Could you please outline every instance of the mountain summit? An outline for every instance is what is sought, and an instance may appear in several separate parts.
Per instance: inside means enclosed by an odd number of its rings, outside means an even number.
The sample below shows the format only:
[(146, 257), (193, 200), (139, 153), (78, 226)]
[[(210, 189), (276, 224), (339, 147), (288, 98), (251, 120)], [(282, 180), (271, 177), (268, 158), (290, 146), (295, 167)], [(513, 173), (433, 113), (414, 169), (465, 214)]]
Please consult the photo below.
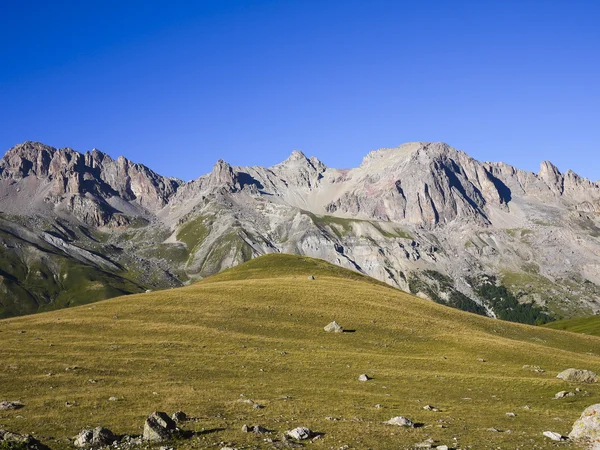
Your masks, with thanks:
[[(399, 288), (436, 301), (498, 317), (517, 311), (531, 322), (545, 316), (566, 317), (600, 311), (600, 223), (600, 186), (570, 171), (563, 174), (552, 164), (544, 161), (537, 175), (502, 163), (480, 162), (444, 143), (416, 142), (370, 152), (357, 169), (334, 169), (296, 150), (285, 161), (271, 167), (234, 167), (219, 159), (210, 173), (188, 183), (159, 175), (146, 167), (121, 157), (115, 160), (97, 150), (85, 153), (27, 142), (10, 149), (0, 161), (0, 236), (7, 269), (3, 269), (2, 288), (11, 294), (3, 301), (5, 315), (18, 314), (25, 297), (28, 311), (64, 306), (111, 295), (117, 283), (122, 292), (181, 285), (263, 254), (281, 252), (316, 257), (371, 276)], [(87, 283), (98, 286), (99, 296), (74, 297), (57, 303), (57, 292), (65, 292), (65, 280), (84, 265)], [(511, 295), (516, 303), (509, 307), (498, 299)], [(38, 265), (45, 270), (36, 276)]]

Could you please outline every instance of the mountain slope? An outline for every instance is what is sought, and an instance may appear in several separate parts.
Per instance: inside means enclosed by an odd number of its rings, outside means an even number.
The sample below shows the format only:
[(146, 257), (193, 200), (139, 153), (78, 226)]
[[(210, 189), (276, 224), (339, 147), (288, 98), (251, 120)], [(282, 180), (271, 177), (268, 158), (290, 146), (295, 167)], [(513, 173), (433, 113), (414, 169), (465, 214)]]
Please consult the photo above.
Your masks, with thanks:
[[(90, 234), (102, 233), (104, 240), (93, 243), (94, 251), (123, 269), (119, 274), (149, 288), (173, 287), (198, 280), (263, 254), (288, 253), (317, 257), (435, 301), (487, 315), (531, 323), (600, 312), (600, 186), (569, 171), (562, 175), (554, 165), (544, 161), (538, 174), (526, 172), (501, 163), (482, 163), (442, 143), (416, 143), (369, 153), (359, 167), (352, 169), (333, 169), (297, 151), (281, 163), (271, 167), (233, 167), (220, 159), (209, 174), (187, 183), (164, 177), (123, 158), (115, 160), (96, 150), (82, 155), (69, 149), (56, 150), (37, 143), (25, 143), (10, 150), (0, 162), (0, 209), (27, 222), (30, 230), (39, 235), (43, 230), (36, 221), (59, 222), (73, 231), (82, 227)], [(90, 242), (77, 234), (68, 243), (88, 249)]]
[[(103, 425), (122, 435), (140, 433), (144, 417), (153, 410), (183, 410), (199, 421), (183, 423), (184, 429), (209, 430), (192, 439), (177, 441), (177, 448), (207, 448), (227, 441), (231, 447), (274, 448), (274, 444), (241, 430), (242, 424), (259, 424), (275, 432), (269, 437), (278, 441), (281, 432), (301, 425), (326, 434), (310, 448), (408, 448), (431, 437), (438, 443), (461, 448), (570, 448), (570, 444), (549, 442), (541, 433), (550, 429), (566, 435), (575, 420), (600, 392), (598, 385), (572, 385), (554, 377), (568, 366), (600, 371), (600, 338), (497, 321), (451, 309), (410, 295), (326, 263), (296, 256), (269, 255), (184, 288), (122, 297), (90, 305), (1, 321), (0, 380), (6, 399), (19, 399), (27, 406), (19, 411), (0, 411), (0, 423), (4, 429), (54, 437), (43, 440), (53, 448), (67, 448), (64, 438), (75, 436), (83, 427)], [(381, 423), (400, 414), (424, 425), (414, 429), (397, 428)], [(354, 333), (325, 334), (323, 326), (334, 319)], [(553, 401), (555, 392), (583, 388), (576, 396)], [(523, 367), (537, 364), (547, 371), (541, 373)], [(367, 382), (357, 381), (362, 372), (373, 378)], [(424, 410), (426, 404), (434, 405), (440, 412)], [(252, 401), (265, 406), (255, 410)], [(488, 432), (492, 426), (502, 432)]]

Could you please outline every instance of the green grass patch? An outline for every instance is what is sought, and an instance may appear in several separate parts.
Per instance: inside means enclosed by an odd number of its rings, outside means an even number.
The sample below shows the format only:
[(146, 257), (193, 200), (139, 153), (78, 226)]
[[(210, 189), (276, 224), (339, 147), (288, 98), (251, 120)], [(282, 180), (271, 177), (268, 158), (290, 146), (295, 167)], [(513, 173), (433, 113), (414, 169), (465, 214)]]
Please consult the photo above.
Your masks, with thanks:
[[(4, 398), (22, 400), (24, 410), (0, 412), (1, 427), (19, 433), (33, 433), (54, 450), (72, 449), (68, 440), (85, 428), (105, 425), (117, 434), (140, 435), (146, 415), (155, 410), (171, 412), (182, 410), (198, 420), (182, 423), (182, 429), (198, 432), (197, 436), (168, 444), (181, 450), (230, 446), (237, 448), (270, 449), (275, 445), (256, 435), (240, 431), (243, 424), (259, 424), (275, 432), (270, 437), (276, 440), (286, 430), (303, 425), (323, 434), (323, 438), (306, 445), (315, 450), (348, 447), (359, 449), (406, 449), (429, 438), (454, 448), (548, 448), (551, 444), (541, 433), (547, 429), (567, 434), (580, 413), (600, 395), (600, 384), (581, 386), (587, 391), (557, 402), (553, 394), (579, 386), (555, 378), (557, 373), (571, 366), (600, 372), (600, 338), (489, 319), (423, 300), (321, 261), (286, 255), (270, 255), (184, 288), (127, 296), (89, 305), (0, 321), (0, 384)], [(397, 428), (382, 423), (401, 414), (424, 426), (412, 429)], [(334, 319), (353, 333), (326, 334), (322, 327)], [(521, 368), (525, 365), (540, 365), (547, 371), (539, 374)], [(239, 399), (250, 399), (266, 407), (257, 409)], [(373, 378), (361, 384), (356, 378), (364, 372)], [(424, 411), (425, 404), (435, 405), (441, 412)], [(306, 280), (305, 274), (315, 274), (316, 280)], [(488, 428), (514, 431), (493, 433)]]

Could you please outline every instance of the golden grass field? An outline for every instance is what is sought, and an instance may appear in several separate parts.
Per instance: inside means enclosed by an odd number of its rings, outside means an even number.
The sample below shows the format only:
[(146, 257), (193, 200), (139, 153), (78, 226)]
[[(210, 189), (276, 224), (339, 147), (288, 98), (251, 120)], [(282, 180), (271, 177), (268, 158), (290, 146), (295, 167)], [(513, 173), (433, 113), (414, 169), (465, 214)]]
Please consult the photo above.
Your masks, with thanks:
[[(22, 433), (32, 433), (53, 449), (71, 446), (65, 439), (74, 437), (82, 428), (102, 425), (120, 434), (141, 434), (144, 419), (153, 410), (182, 411), (199, 420), (185, 423), (182, 428), (204, 432), (172, 444), (176, 448), (220, 448), (226, 444), (238, 449), (273, 448), (264, 438), (277, 439), (283, 431), (302, 425), (324, 434), (322, 439), (305, 444), (308, 449), (406, 449), (429, 438), (453, 448), (496, 449), (575, 448), (572, 444), (554, 443), (541, 435), (546, 430), (567, 434), (585, 407), (600, 401), (600, 386), (567, 383), (554, 377), (569, 366), (600, 372), (600, 338), (493, 320), (449, 308), (398, 291), (373, 280), (317, 260), (286, 255), (265, 256), (185, 288), (121, 297), (89, 305), (0, 321), (0, 400), (20, 400), (27, 406), (17, 411), (0, 411), (0, 428)], [(399, 414), (423, 425), (414, 429), (399, 428), (381, 423)], [(240, 431), (243, 424), (264, 426), (275, 433), (260, 437)], [(322, 327), (334, 319), (353, 333), (326, 334)], [(582, 389), (575, 397), (553, 400), (556, 391)], [(541, 365), (544, 374), (524, 369), (523, 365)], [(357, 381), (362, 372), (374, 378), (366, 383)], [(239, 399), (250, 399), (264, 406), (261, 410)], [(441, 412), (424, 411), (426, 404), (434, 405)]]

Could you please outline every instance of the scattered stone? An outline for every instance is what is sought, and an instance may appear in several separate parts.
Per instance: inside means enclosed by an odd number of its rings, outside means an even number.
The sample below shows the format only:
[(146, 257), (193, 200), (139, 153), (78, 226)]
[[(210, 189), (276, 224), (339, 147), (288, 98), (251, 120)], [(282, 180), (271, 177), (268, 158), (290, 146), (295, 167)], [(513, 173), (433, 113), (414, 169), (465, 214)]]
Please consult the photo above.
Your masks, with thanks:
[(149, 441), (163, 441), (169, 439), (176, 429), (176, 423), (164, 412), (154, 412), (149, 415), (144, 424), (143, 439)]
[(172, 420), (177, 423), (182, 422), (187, 420), (187, 414), (182, 411), (178, 411), (172, 414)]
[(523, 369), (530, 370), (537, 373), (543, 373), (546, 371), (539, 366), (535, 365), (525, 365), (524, 364)]
[(500, 430), (494, 427), (491, 427), (487, 429), (487, 431), (494, 432), (501, 432)]
[(324, 327), (324, 331), (332, 333), (342, 333), (344, 328), (335, 321), (333, 321)]
[(359, 375), (358, 380), (359, 381), (363, 382), (368, 381), (371, 379), (368, 375), (364, 374), (360, 374), (362, 375)]
[(309, 275), (311, 276), (308, 276), (308, 280), (315, 280), (315, 277), (313, 275)]
[(70, 407), (75, 406), (75, 403), (74, 403), (67, 401), (66, 400), (65, 405), (66, 407)]
[(559, 399), (567, 397), (570, 397), (576, 395), (572, 392), (566, 391), (561, 391), (557, 393), (556, 393), (554, 397), (554, 399)]
[(589, 383), (594, 383), (598, 382), (598, 375), (594, 372), (587, 370), (569, 368), (558, 374), (557, 377), (566, 381), (578, 382)]
[(511, 417), (516, 417), (516, 414), (513, 412), (508, 412), (507, 411), (506, 416)]
[(544, 431), (543, 434), (546, 437), (554, 441), (562, 441), (567, 439), (560, 434), (555, 432), (549, 431)]
[(422, 442), (414, 444), (413, 447), (415, 449), (431, 449), (433, 448), (433, 444), (430, 442), (424, 441), (426, 442)]
[(21, 449), (34, 450), (49, 450), (48, 448), (30, 435), (22, 435), (4, 430), (0, 429), (0, 445), (3, 448), (9, 448), (13, 447)]
[(402, 416), (396, 416), (385, 422), (383, 422), (387, 424), (394, 425), (404, 427), (414, 428), (415, 426), (414, 422), (413, 422), (409, 419)]
[(303, 440), (310, 439), (314, 434), (309, 428), (305, 427), (297, 427), (297, 428), (290, 430), (285, 433), (286, 436), (296, 440)]
[(427, 410), (435, 412), (440, 412), (440, 410), (431, 405), (427, 405), (422, 408), (425, 410)]
[(384, 407), (380, 404), (376, 404), (374, 407), (377, 409), (380, 409)]
[(74, 443), (75, 446), (80, 448), (87, 447), (101, 447), (105, 446), (110, 445), (117, 440), (113, 432), (108, 429), (101, 427), (96, 427), (98, 428), (84, 430), (75, 438)]
[(246, 425), (248, 424), (244, 424), (242, 427), (242, 431), (248, 433), (260, 434), (264, 434), (268, 432), (268, 430), (263, 427), (259, 425), (251, 426)]
[(568, 436), (570, 439), (579, 440), (586, 440), (594, 442), (600, 440), (600, 404), (594, 404), (585, 409), (578, 420), (574, 424), (572, 430)]
[(23, 408), (25, 405), (22, 403), (18, 401), (4, 401), (0, 402), (0, 410), (15, 410)]
[(118, 398), (114, 396), (112, 396), (107, 400), (112, 401), (114, 402), (119, 400), (118, 399)]
[(446, 445), (441, 445), (436, 447), (436, 450), (449, 450), (449, 447)]
[(477, 361), (485, 363), (483, 362), (487, 362), (485, 359), (481, 358), (477, 358)]

